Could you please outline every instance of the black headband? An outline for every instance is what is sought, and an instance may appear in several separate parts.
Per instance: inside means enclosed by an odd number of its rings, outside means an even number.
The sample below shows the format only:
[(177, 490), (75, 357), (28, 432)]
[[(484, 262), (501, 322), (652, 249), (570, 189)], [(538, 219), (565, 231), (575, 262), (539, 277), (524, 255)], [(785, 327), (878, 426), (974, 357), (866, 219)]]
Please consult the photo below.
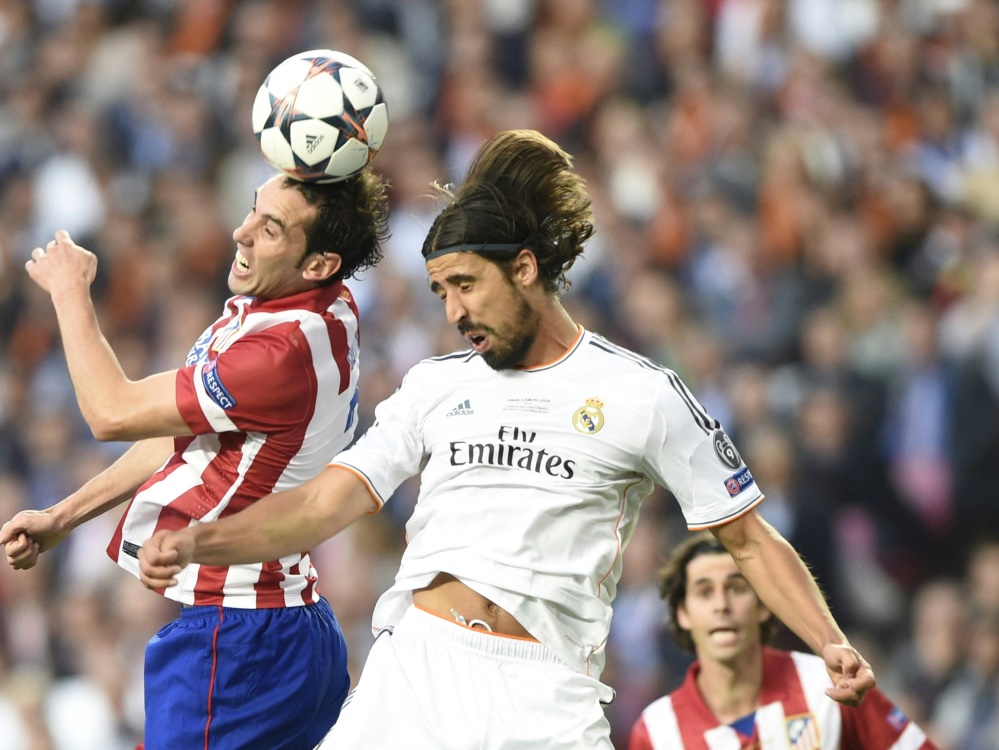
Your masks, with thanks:
[(458, 252), (466, 252), (483, 253), (485, 254), (511, 252), (529, 246), (524, 243), (480, 243), (476, 244), (459, 244), (437, 249), (424, 256), (426, 262), (447, 254)]

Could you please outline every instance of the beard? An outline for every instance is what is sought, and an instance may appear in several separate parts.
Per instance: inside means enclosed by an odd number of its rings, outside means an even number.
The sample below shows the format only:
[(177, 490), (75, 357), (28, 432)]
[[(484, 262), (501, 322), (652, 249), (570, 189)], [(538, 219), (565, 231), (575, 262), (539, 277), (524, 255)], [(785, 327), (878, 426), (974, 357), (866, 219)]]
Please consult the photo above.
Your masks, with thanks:
[(480, 355), (489, 367), (497, 371), (515, 369), (522, 366), (528, 352), (536, 339), (539, 321), (529, 304), (521, 296), (515, 318), (517, 328), (509, 332), (500, 339), (497, 333), (493, 331), (493, 346)]

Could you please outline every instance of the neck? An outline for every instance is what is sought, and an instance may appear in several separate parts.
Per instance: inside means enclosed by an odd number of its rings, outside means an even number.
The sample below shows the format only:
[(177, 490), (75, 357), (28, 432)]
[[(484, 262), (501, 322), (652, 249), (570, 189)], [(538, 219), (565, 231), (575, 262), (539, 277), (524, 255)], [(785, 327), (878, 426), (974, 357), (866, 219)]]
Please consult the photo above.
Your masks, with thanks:
[(753, 649), (733, 663), (724, 663), (710, 659), (702, 659), (696, 681), (701, 696), (712, 713), (721, 724), (728, 724), (758, 709), (762, 680), (762, 649)]
[(539, 316), (538, 327), (534, 342), (522, 366), (523, 369), (541, 366), (559, 359), (575, 342), (579, 334), (578, 326), (571, 318), (556, 296), (545, 302)]

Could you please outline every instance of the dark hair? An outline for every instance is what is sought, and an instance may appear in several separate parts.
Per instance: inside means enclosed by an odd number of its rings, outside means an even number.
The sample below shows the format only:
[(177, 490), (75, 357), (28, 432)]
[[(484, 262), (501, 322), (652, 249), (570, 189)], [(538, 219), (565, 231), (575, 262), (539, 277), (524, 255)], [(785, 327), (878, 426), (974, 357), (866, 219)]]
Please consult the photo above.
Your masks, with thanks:
[[(730, 554), (723, 544), (709, 532), (701, 532), (690, 537), (676, 547), (665, 566), (657, 574), (659, 595), (667, 604), (669, 613), (667, 624), (674, 639), (681, 648), (692, 653), (696, 652), (695, 646), (689, 632), (680, 625), (677, 616), (677, 611), (686, 599), (688, 588), (688, 566), (692, 560), (702, 555), (719, 554)], [(775, 636), (781, 624), (772, 614), (761, 626), (761, 641), (767, 643)]]
[(491, 252), (483, 256), (502, 264), (511, 261), (523, 247), (535, 254), (544, 288), (552, 294), (571, 285), (564, 275), (583, 251), (583, 245), (594, 232), (591, 204), (583, 179), (571, 171), (572, 158), (553, 141), (533, 130), (504, 131), (485, 142), (476, 154), (460, 188), (435, 186), (448, 202), (433, 223), (422, 248), (424, 258), (437, 249), (466, 244), (518, 244), (520, 248), (501, 253)]
[(282, 182), (283, 186), (297, 189), (309, 204), (318, 208), (314, 221), (306, 229), (306, 247), (300, 263), (313, 253), (336, 252), (341, 258), (341, 267), (325, 284), (349, 277), (376, 264), (382, 257), (381, 245), (388, 237), (389, 204), (384, 180), (366, 167), (355, 176), (343, 181), (329, 184), (307, 183), (285, 177)]

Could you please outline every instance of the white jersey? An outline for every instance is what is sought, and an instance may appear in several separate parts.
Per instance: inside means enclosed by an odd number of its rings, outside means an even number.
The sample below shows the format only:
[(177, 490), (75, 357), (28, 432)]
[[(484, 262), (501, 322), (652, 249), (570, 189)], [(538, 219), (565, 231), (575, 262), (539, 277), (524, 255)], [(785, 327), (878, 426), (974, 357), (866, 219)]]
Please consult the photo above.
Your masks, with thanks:
[(528, 370), (494, 371), (473, 351), (423, 361), (409, 371), (398, 391), (376, 408), (376, 422), (355, 445), (333, 462), (357, 473), (383, 503), (406, 478), (422, 473), (419, 499), (407, 527), (408, 542), (394, 586), (379, 599), (372, 622), (376, 629), (395, 624), (412, 601), (411, 592), (428, 585), (439, 572), (447, 572), (511, 613), (535, 637), (575, 669), (599, 679), (622, 562), (621, 554), (633, 532), (641, 503), (657, 482), (674, 493), (690, 528), (699, 529), (725, 523), (754, 507), (763, 498), (741, 458), (718, 424), (703, 409), (675, 373), (581, 328), (576, 342), (557, 362)]

